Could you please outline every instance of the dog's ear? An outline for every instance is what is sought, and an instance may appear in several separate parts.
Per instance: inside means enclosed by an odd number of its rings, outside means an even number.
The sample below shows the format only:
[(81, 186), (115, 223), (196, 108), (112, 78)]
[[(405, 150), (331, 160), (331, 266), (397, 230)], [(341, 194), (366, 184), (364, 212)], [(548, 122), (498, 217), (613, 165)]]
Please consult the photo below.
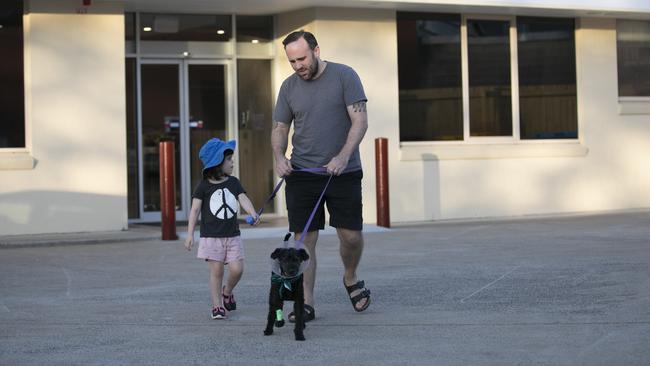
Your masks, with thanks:
[(280, 248), (276, 248), (272, 254), (271, 254), (270, 258), (273, 259), (277, 259), (280, 255), (282, 251), (282, 249)]
[(307, 252), (304, 248), (300, 248), (298, 252), (299, 258), (303, 261), (305, 261), (309, 259), (309, 256)]

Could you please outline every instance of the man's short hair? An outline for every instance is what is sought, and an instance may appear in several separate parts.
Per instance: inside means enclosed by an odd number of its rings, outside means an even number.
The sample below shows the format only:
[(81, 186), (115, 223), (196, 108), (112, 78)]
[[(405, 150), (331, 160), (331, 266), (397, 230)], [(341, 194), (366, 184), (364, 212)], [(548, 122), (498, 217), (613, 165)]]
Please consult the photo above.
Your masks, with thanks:
[(318, 45), (317, 41), (315, 37), (312, 33), (302, 30), (298, 30), (300, 31), (295, 31), (289, 34), (282, 42), (285, 49), (288, 44), (296, 41), (302, 38), (307, 42), (311, 50), (314, 50)]

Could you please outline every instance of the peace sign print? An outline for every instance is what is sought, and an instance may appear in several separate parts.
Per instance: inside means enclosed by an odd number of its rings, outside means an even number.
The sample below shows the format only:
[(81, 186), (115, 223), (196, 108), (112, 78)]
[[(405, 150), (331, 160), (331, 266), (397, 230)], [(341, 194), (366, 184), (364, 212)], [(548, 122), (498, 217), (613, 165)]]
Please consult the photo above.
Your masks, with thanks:
[(217, 189), (212, 195), (210, 199), (210, 211), (219, 219), (229, 219), (236, 215), (238, 211), (239, 206), (238, 202), (236, 198), (226, 187), (222, 189)]

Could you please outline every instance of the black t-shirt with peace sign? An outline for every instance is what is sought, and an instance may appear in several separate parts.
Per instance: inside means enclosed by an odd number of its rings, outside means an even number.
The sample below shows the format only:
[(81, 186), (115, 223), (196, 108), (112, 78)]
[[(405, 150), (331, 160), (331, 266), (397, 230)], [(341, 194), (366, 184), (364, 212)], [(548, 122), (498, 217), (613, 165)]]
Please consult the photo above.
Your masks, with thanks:
[(239, 210), (238, 195), (246, 192), (237, 178), (231, 176), (225, 181), (220, 183), (214, 184), (205, 179), (200, 182), (191, 197), (202, 200), (200, 232), (200, 237), (232, 237), (240, 235), (239, 225), (237, 219), (237, 215)]

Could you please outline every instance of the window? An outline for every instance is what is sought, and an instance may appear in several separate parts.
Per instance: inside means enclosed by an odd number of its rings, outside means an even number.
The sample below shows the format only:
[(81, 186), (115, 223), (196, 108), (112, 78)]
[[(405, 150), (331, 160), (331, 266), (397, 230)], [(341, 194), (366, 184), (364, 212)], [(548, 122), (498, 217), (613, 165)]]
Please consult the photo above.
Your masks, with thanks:
[(510, 56), (509, 21), (493, 20), (479, 20), (467, 19), (469, 95), (470, 116), (470, 136), (511, 136), (513, 131), (512, 124)]
[(397, 29), (398, 41), (398, 63), (400, 134), (400, 141), (459, 140), (463, 139), (462, 79), (461, 60), (460, 24), (461, 20), (459, 15), (406, 13), (398, 13)]
[(23, 51), (23, 27), (22, 23), (23, 9), (23, 2), (13, 0), (0, 2), (0, 56), (0, 104), (0, 148), (25, 148), (24, 84)]
[(138, 174), (139, 170), (138, 149), (137, 103), (137, 84), (136, 75), (137, 65), (136, 58), (125, 58), (126, 111), (126, 129), (127, 133), (126, 137), (127, 147), (127, 173), (128, 195), (128, 219), (139, 218), (139, 187)]
[(617, 20), (617, 50), (618, 72), (618, 86), (619, 96), (624, 97), (650, 97), (650, 21), (622, 20)]
[(573, 19), (541, 18), (522, 17), (517, 19), (520, 128), (521, 139), (577, 139), (577, 108), (575, 46), (574, 36), (575, 24)]
[(124, 30), (125, 36), (125, 54), (132, 54), (136, 53), (136, 46), (135, 42), (136, 34), (136, 18), (135, 13), (125, 13), (124, 16), (125, 26)]
[(413, 13), (398, 13), (397, 19), (400, 121), (400, 140), (404, 142), (427, 141), (484, 141), (490, 137), (510, 140), (577, 139), (577, 118), (574, 25), (574, 19), (527, 17), (465, 17), (460, 15)]
[(140, 39), (143, 41), (184, 41), (207, 42), (228, 42), (232, 37), (231, 15), (198, 15), (176, 14), (152, 14), (142, 13), (140, 16)]
[(236, 18), (236, 35), (238, 43), (239, 42), (268, 43), (273, 41), (273, 16), (250, 16), (238, 15)]

